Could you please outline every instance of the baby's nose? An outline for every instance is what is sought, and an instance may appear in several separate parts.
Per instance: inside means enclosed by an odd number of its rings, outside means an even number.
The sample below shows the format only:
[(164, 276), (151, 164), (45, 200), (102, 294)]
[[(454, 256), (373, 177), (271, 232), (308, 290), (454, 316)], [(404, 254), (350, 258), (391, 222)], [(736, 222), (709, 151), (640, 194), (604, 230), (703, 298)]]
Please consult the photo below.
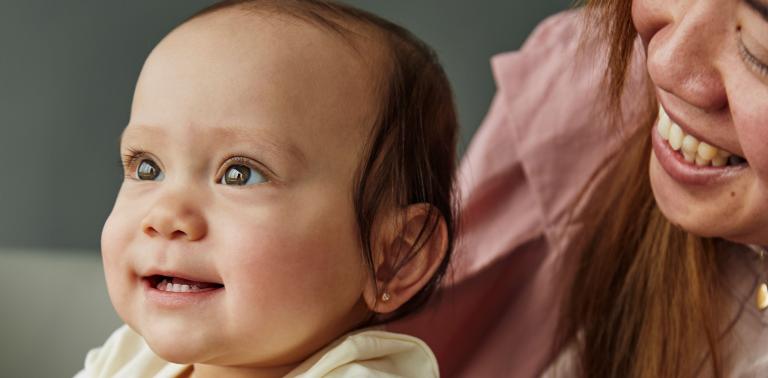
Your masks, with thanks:
[(149, 212), (142, 222), (141, 227), (144, 234), (151, 237), (162, 237), (170, 240), (177, 239), (184, 239), (188, 241), (194, 241), (202, 239), (207, 234), (207, 223), (203, 215), (199, 209), (191, 204), (179, 199), (171, 199), (167, 198), (158, 202)]

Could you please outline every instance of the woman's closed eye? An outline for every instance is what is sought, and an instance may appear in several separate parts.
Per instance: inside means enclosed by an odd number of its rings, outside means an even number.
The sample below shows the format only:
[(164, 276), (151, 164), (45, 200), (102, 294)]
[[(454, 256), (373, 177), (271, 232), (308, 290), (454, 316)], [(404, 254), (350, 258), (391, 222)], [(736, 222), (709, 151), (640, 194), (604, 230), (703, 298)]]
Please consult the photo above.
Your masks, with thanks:
[(751, 0), (746, 0), (747, 7), (740, 8), (739, 18), (740, 20), (736, 27), (736, 31), (739, 54), (744, 62), (764, 79), (768, 78), (768, 48), (766, 44), (768, 36), (768, 6), (764, 5), (761, 1)]
[(746, 62), (761, 75), (768, 77), (768, 65), (764, 63), (758, 58), (745, 46), (744, 42), (740, 38), (739, 43), (739, 52), (743, 60)]

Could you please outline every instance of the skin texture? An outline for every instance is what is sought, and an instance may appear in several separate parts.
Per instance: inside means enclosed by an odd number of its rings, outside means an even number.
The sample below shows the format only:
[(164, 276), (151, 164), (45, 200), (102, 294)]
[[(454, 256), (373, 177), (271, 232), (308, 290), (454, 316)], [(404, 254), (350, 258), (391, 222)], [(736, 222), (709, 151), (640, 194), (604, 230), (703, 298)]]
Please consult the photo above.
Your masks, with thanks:
[(647, 68), (659, 101), (670, 114), (675, 116), (692, 132), (721, 147), (745, 158), (750, 167), (708, 185), (687, 185), (673, 179), (663, 168), (654, 155), (651, 160), (650, 177), (655, 197), (663, 213), (674, 223), (695, 234), (708, 237), (720, 237), (742, 243), (768, 245), (768, 123), (768, 69), (762, 69), (740, 53), (740, 44), (764, 64), (768, 64), (768, 21), (742, 0), (635, 0), (632, 7), (633, 22), (640, 35), (647, 54)]
[[(396, 277), (385, 282), (370, 276), (360, 252), (352, 198), (354, 179), (379, 101), (374, 72), (379, 67), (365, 59), (382, 60), (373, 40), (355, 50), (346, 39), (295, 18), (226, 10), (184, 23), (161, 42), (147, 59), (137, 84), (129, 122), (122, 139), (121, 154), (136, 156), (125, 163), (126, 177), (102, 234), (102, 252), (110, 299), (123, 320), (145, 338), (150, 347), (165, 360), (194, 365), (193, 376), (282, 376), (317, 350), (366, 320), (370, 310), (383, 313), (391, 312), (420, 290), (435, 270), (445, 253), (445, 231), (442, 225), (426, 251)], [(154, 301), (147, 294), (149, 285), (142, 277), (159, 271), (225, 285), (213, 295), (176, 305)], [(375, 231), (377, 265), (386, 264), (386, 249), (406, 247), (424, 213), (417, 206), (387, 211)], [(251, 167), (253, 183), (242, 186), (223, 185), (220, 179), (233, 164)], [(162, 173), (156, 180), (140, 180), (135, 172), (142, 161), (153, 161)], [(374, 285), (391, 293), (392, 301), (379, 302)]]

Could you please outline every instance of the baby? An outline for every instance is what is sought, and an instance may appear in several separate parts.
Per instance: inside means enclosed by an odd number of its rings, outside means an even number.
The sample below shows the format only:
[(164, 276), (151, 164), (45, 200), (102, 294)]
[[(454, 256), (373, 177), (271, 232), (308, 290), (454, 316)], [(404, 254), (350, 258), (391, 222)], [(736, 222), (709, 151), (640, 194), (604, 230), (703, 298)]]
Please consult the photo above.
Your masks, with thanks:
[(101, 348), (91, 351), (79, 376), (89, 377), (394, 376), (425, 377), (438, 376), (437, 364), (428, 346), (414, 337), (386, 332), (374, 327), (413, 312), (433, 293), (446, 269), (453, 244), (452, 180), (454, 175), (457, 122), (449, 84), (432, 51), (405, 30), (366, 12), (327, 1), (224, 1), (199, 13), (167, 35), (149, 55), (136, 85), (130, 119), (121, 140), (125, 179), (102, 234), (102, 251), (108, 291), (116, 311), (126, 324), (112, 335)]

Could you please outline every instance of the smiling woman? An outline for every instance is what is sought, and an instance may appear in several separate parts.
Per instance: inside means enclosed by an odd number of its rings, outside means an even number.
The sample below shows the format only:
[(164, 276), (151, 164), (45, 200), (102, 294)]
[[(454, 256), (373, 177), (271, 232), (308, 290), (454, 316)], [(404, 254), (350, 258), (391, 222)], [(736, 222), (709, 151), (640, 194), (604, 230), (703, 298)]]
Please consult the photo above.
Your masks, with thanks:
[[(736, 0), (669, 2), (657, 0), (616, 1), (599, 0), (590, 2), (590, 19), (609, 43), (609, 90), (614, 111), (636, 130), (625, 140), (620, 157), (601, 172), (602, 181), (595, 184), (585, 212), (577, 216), (584, 224), (585, 241), (577, 247), (583, 252), (570, 260), (577, 267), (561, 315), (561, 344), (571, 346), (551, 371), (577, 365), (584, 376), (761, 376), (768, 370), (765, 314), (758, 311), (766, 309), (766, 267), (762, 259), (768, 242), (768, 108), (768, 75), (768, 30), (767, 5), (759, 0)], [(641, 108), (641, 116), (627, 119), (627, 108)], [(645, 69), (633, 71), (630, 63), (635, 56)], [(625, 99), (650, 98), (632, 105)], [(642, 89), (624, 84), (640, 80)]]
[(437, 310), (397, 325), (429, 341), (444, 366), (462, 376), (633, 377), (766, 376), (768, 372), (768, 284), (768, 262), (764, 258), (768, 237), (768, 81), (768, 23), (765, 0), (593, 0), (582, 10), (557, 15), (540, 24), (519, 51), (498, 55), (493, 62), (498, 91), (485, 121), (469, 148), (459, 175), (463, 198), (463, 231), (457, 251), (465, 263), (455, 273), (455, 284), (445, 289), (446, 302), (432, 304)]

